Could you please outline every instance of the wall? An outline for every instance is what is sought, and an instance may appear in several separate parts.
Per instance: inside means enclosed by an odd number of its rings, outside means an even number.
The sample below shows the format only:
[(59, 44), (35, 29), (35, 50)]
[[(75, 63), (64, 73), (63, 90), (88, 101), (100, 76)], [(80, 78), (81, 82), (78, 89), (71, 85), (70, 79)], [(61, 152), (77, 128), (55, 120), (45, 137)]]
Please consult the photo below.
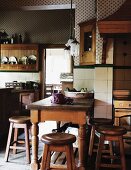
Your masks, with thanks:
[(0, 13), (0, 18), (1, 28), (5, 28), (5, 29), (9, 36), (10, 37), (15, 34), (17, 37), (19, 33), (20, 34), (22, 35), (23, 43), (28, 43), (57, 44), (64, 44), (67, 40), (69, 38), (70, 22), (69, 20), (70, 16), (70, 12), (68, 9), (64, 10), (22, 10), (16, 9), (18, 10), (8, 10), (10, 11), (5, 10), (1, 10)]
[[(11, 23), (11, 27), (9, 24), (12, 20), (14, 23), (14, 16), (17, 11), (16, 10), (21, 9), (24, 6), (29, 7), (33, 6), (34, 7), (41, 7), (39, 6), (48, 7), (53, 6), (55, 10), (56, 7), (57, 9), (57, 5), (66, 4), (70, 5), (70, 0), (50, 0), (46, 1), (40, 0), (35, 0), (31, 1), (25, 0), (17, 0), (13, 1), (9, 0), (1, 0), (0, 6), (2, 15), (1, 14), (2, 18), (0, 18), (1, 25), (8, 28), (9, 25), (9, 29), (9, 30), (6, 31), (10, 33), (10, 34), (14, 33), (16, 30), (16, 34), (17, 33), (21, 32), (24, 38), (23, 28), (25, 31), (27, 27), (24, 23), (22, 26), (23, 29), (18, 29), (17, 31), (15, 25), (21, 25), (21, 20), (23, 23), (23, 19), (21, 19), (22, 12), (19, 10), (19, 14), (20, 16), (17, 22), (14, 24)], [(48, 25), (48, 27), (46, 27), (46, 31), (40, 38), (43, 37), (43, 43), (53, 43), (51, 44), (58, 43), (66, 43), (66, 42), (69, 37), (69, 31), (67, 34), (66, 30), (68, 29), (62, 27), (62, 29), (58, 28), (62, 25), (61, 23), (63, 20), (65, 24), (69, 26), (70, 25), (66, 23), (70, 20), (65, 21), (68, 18), (67, 13), (64, 14), (62, 20), (58, 18), (58, 16), (62, 16), (61, 14), (57, 14), (57, 21), (56, 19), (52, 20), (51, 16), (51, 11), (48, 11), (48, 15), (50, 15), (49, 21), (46, 26)], [(88, 4), (86, 0), (81, 0), (83, 1), (75, 0), (72, 2), (74, 3), (76, 7), (75, 12), (75, 25), (76, 37), (79, 41), (79, 28), (78, 23), (86, 20), (90, 19), (95, 16), (95, 2), (91, 0), (88, 0)], [(39, 73), (8, 73), (0, 72), (0, 87), (3, 87), (4, 83), (4, 82), (17, 80), (18, 81), (34, 80), (35, 81), (39, 80)], [(54, 30), (54, 25), (49, 26), (48, 24), (49, 22), (57, 24), (58, 27), (56, 28), (58, 30)], [(36, 37), (32, 39), (33, 43), (35, 38), (35, 41), (39, 40), (39, 37), (40, 36), (35, 35)], [(77, 57), (75, 61), (75, 64), (79, 65), (79, 57)], [(4, 15), (6, 17), (3, 17), (3, 12), (4, 14), (6, 9), (7, 14), (8, 15)], [(35, 13), (35, 18), (36, 16), (38, 12), (36, 10)], [(47, 14), (44, 21), (46, 21), (46, 19), (48, 19)], [(13, 14), (9, 11), (14, 10)], [(11, 20), (10, 21), (9, 16), (11, 16)], [(35, 28), (35, 29), (37, 33), (37, 28)], [(27, 20), (25, 16), (24, 18), (26, 20)], [(50, 31), (50, 34), (47, 32)], [(64, 38), (61, 36), (64, 35)], [(63, 31), (61, 34), (61, 30)], [(60, 36), (58, 36), (58, 32)], [(7, 20), (8, 22), (5, 21)]]
[[(96, 102), (95, 103), (95, 117), (111, 117), (112, 115), (112, 93), (113, 73), (113, 69), (109, 67), (98, 67), (92, 70), (88, 69), (81, 70), (79, 69), (74, 69), (74, 80), (75, 78), (74, 85), (79, 88), (80, 88), (80, 86), (86, 86), (90, 89), (94, 89)], [(75, 31), (76, 37), (78, 40), (80, 39), (79, 34), (80, 30), (79, 29), (78, 23), (97, 17), (98, 20), (104, 18), (108, 16), (117, 10), (125, 1), (126, 0), (97, 0), (97, 12), (96, 14), (95, 9), (95, 3), (96, 1), (88, 0), (75, 0), (72, 2), (76, 5), (75, 14)], [(69, 4), (70, 4), (70, 0), (44, 0), (46, 1), (40, 0), (29, 0), (31, 1), (23, 0), (18, 0), (14, 2), (13, 0), (1, 0), (0, 6), (5, 8), (6, 7), (14, 8), (23, 6), (48, 5)], [(97, 64), (101, 64), (102, 54), (102, 43), (103, 43), (102, 39), (99, 34), (99, 30), (97, 28), (97, 40), (96, 45), (97, 43), (96, 52), (96, 62)], [(108, 63), (112, 64), (112, 54), (113, 53), (109, 54)], [(79, 65), (79, 58), (78, 56), (75, 60), (75, 65)], [(76, 82), (80, 82), (80, 83), (79, 87), (78, 86)], [(91, 86), (90, 87), (88, 82), (92, 82)], [(90, 73), (92, 73), (92, 77), (89, 77)], [(81, 76), (81, 81), (80, 79)]]

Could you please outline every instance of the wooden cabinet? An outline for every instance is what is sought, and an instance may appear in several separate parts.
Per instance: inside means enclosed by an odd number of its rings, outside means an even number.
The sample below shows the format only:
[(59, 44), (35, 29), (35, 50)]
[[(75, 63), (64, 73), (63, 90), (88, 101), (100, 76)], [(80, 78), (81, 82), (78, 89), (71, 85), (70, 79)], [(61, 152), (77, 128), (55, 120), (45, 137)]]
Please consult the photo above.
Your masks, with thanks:
[(115, 38), (114, 53), (114, 65), (117, 66), (131, 66), (131, 36), (126, 37), (126, 36), (123, 38)]
[(80, 65), (92, 65), (96, 63), (96, 20), (92, 19), (94, 20), (87, 21), (89, 22), (84, 22), (79, 24), (80, 28)]
[(9, 128), (9, 117), (13, 116), (24, 115), (30, 115), (30, 111), (26, 109), (26, 105), (38, 100), (39, 100), (39, 90), (33, 90), (23, 91), (15, 90), (11, 88), (2, 88), (4, 89), (0, 89), (0, 136), (7, 135)]
[(123, 89), (127, 90), (131, 90), (131, 36), (129, 35), (125, 35), (125, 36), (117, 38), (114, 38), (114, 45), (113, 62), (114, 66), (113, 73), (113, 86), (114, 90), (119, 90)]
[[(1, 44), (1, 59), (0, 70), (13, 71), (38, 71), (39, 55), (39, 51), (38, 44)], [(17, 63), (13, 64), (9, 64), (9, 61), (6, 63), (7, 64), (3, 63), (2, 62), (3, 57), (5, 57), (9, 60), (10, 59), (8, 58), (12, 57), (12, 56), (16, 58)], [(26, 63), (19, 62), (26, 58)], [(32, 62), (29, 62), (29, 60), (32, 60)]]
[(26, 109), (26, 105), (31, 104), (31, 103), (36, 101), (39, 100), (39, 90), (34, 90), (36, 91), (29, 91), (25, 92), (25, 91), (19, 93), (19, 97), (20, 107), (20, 114), (25, 115), (30, 115), (30, 111)]
[(19, 95), (14, 93), (12, 93), (12, 89), (8, 88), (9, 89), (4, 88), (6, 89), (0, 89), (0, 136), (6, 135), (8, 133), (9, 127), (9, 117), (18, 115), (19, 113), (18, 114), (19, 106)]

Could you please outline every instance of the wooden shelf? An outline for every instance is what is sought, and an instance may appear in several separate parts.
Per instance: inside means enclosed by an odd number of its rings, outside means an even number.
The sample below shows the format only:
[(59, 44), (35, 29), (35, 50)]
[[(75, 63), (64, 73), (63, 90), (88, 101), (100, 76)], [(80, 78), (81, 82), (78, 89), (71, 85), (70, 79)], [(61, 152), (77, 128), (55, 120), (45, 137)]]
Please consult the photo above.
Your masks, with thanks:
[(10, 57), (12, 56), (16, 57), (16, 58), (19, 63), (19, 59), (24, 56), (28, 57), (27, 58), (31, 55), (37, 56), (36, 57), (36, 63), (34, 64), (0, 64), (0, 71), (28, 71), (26, 72), (31, 71), (38, 71), (39, 69), (38, 62), (39, 64), (39, 51), (38, 44), (1, 44), (1, 57), (5, 56), (9, 58)]
[(27, 65), (19, 64), (1, 64), (0, 66), (0, 70), (5, 70), (10, 71), (8, 70), (20, 71), (22, 70), (25, 71), (23, 70), (28, 71), (36, 71), (36, 65), (34, 64)]

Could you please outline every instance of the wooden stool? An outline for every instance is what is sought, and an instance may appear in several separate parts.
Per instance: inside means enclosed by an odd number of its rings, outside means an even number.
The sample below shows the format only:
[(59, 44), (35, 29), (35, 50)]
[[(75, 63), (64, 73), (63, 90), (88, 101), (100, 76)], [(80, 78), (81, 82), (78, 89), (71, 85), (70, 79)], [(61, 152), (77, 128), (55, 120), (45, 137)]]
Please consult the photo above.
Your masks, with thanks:
[(60, 167), (56, 168), (50, 168), (51, 156), (51, 152), (53, 151), (60, 152), (64, 152), (66, 153), (67, 165), (67, 170), (74, 170), (76, 169), (74, 156), (73, 151), (73, 146), (72, 144), (76, 141), (76, 137), (74, 135), (65, 133), (61, 133), (57, 132), (58, 133), (52, 133), (43, 135), (41, 139), (41, 140), (44, 144), (45, 142), (43, 155), (42, 157), (41, 170), (45, 170), (50, 169), (52, 170), (61, 169)]
[[(26, 153), (27, 163), (30, 163), (30, 153), (29, 138), (29, 131), (28, 131), (30, 124), (30, 117), (26, 116), (16, 116), (9, 118), (10, 126), (9, 130), (7, 143), (5, 155), (5, 161), (8, 161), (9, 153), (10, 149), (13, 149), (13, 153), (16, 154), (16, 151), (17, 149), (26, 150)], [(25, 146), (17, 146), (17, 143), (21, 143), (23, 141), (18, 140), (18, 129), (24, 129), (25, 137)], [(12, 143), (11, 141), (13, 131), (14, 128), (14, 139)]]
[[(96, 169), (94, 170), (99, 170), (100, 167), (109, 168), (107, 167), (112, 168), (120, 168), (122, 170), (126, 170), (126, 168), (125, 155), (124, 150), (123, 135), (126, 134), (127, 130), (125, 128), (118, 126), (100, 126), (96, 128), (98, 129), (96, 130), (100, 133), (100, 137), (98, 149), (97, 153), (96, 162)], [(105, 139), (107, 141), (115, 142), (113, 141), (115, 141), (119, 142), (120, 150), (120, 156), (121, 164), (116, 164), (110, 163), (112, 164), (107, 163), (106, 165), (106, 163), (102, 163), (101, 158), (103, 157), (113, 159), (111, 160), (117, 159), (117, 157), (113, 155), (113, 156), (102, 155), (102, 152)]]
[[(93, 152), (97, 152), (97, 149), (94, 149), (94, 145), (95, 145), (94, 141), (95, 135), (96, 127), (102, 125), (113, 125), (113, 123), (112, 119), (102, 118), (93, 118), (90, 120), (91, 128), (91, 132), (89, 146), (88, 155), (90, 159), (91, 157)], [(111, 145), (110, 146), (111, 148)]]

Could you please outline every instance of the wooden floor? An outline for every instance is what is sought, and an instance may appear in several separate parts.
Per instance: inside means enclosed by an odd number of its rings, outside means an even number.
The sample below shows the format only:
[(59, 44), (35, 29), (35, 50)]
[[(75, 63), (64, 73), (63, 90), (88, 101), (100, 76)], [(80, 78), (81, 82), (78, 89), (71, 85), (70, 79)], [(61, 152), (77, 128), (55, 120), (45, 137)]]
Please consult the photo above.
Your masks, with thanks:
[[(0, 139), (0, 170), (30, 170), (30, 165), (26, 164), (26, 157), (25, 152), (21, 151), (17, 153), (19, 154), (13, 155), (11, 152), (9, 158), (9, 162), (4, 162), (4, 158), (6, 142), (2, 139)], [(126, 159), (127, 170), (131, 170), (131, 143), (127, 143), (126, 141), (125, 145)], [(65, 155), (60, 153), (54, 153), (52, 157), (52, 163), (59, 164), (65, 164), (66, 162)], [(93, 154), (93, 157), (91, 161), (87, 162), (86, 166), (86, 170), (95, 170), (95, 160), (96, 154)], [(43, 143), (40, 142), (39, 147), (39, 157), (40, 157), (43, 151)], [(76, 163), (78, 162), (78, 153), (76, 148), (74, 148), (74, 151)], [(46, 132), (41, 131), (40, 134), (41, 132), (45, 133), (49, 133), (49, 127), (47, 131), (46, 129)], [(108, 170), (107, 168), (103, 168), (103, 170)], [(100, 169), (102, 170), (102, 168)], [(109, 170), (111, 170), (110, 168)]]
[[(4, 162), (4, 155), (5, 151), (5, 147), (4, 145), (0, 147), (0, 170), (30, 170), (30, 165), (26, 164), (26, 161), (25, 152), (21, 151), (23, 152), (18, 152), (18, 154), (14, 155), (11, 153), (9, 157), (9, 162)], [(57, 165), (61, 164), (65, 164), (66, 162), (65, 155), (60, 153), (54, 153), (52, 157), (52, 163), (55, 163)], [(87, 163), (86, 168), (86, 170), (95, 170), (95, 157), (96, 155), (94, 154), (92, 159), (91, 161)], [(126, 160), (127, 170), (131, 170), (131, 155), (128, 154), (126, 156)], [(40, 157), (43, 150), (43, 145), (44, 144), (40, 143), (39, 151), (39, 155)], [(78, 152), (76, 152), (76, 156), (75, 158), (77, 164), (78, 156)], [(100, 168), (102, 169), (100, 170), (108, 170), (107, 168), (105, 169)], [(73, 150), (76, 151), (76, 149)], [(131, 154), (131, 152), (129, 153)], [(111, 170), (110, 168), (109, 170)]]

